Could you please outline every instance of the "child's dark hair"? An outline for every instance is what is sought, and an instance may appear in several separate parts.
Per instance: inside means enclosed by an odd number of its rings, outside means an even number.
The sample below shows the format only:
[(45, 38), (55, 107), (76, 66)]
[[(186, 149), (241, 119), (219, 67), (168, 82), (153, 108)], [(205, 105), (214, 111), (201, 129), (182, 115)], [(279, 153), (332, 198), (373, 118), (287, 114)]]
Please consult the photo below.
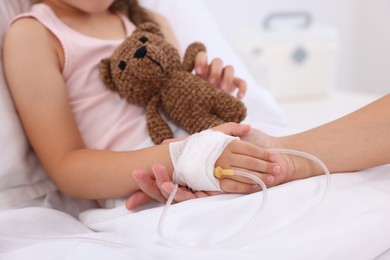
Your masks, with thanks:
[(138, 0), (115, 0), (113, 4), (111, 5), (110, 10), (124, 13), (135, 25), (138, 25), (144, 22), (152, 22), (156, 23), (150, 16), (144, 8), (139, 5)]

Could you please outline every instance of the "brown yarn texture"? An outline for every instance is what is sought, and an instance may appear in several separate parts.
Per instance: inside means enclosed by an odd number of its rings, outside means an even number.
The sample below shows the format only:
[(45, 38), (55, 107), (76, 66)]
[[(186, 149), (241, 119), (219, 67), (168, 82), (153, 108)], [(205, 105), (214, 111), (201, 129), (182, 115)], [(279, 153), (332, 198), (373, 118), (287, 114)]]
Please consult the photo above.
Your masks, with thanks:
[(146, 108), (147, 125), (150, 136), (154, 143), (159, 144), (164, 140), (174, 137), (171, 129), (164, 118), (168, 118), (184, 130), (191, 134), (228, 122), (240, 122), (246, 117), (246, 108), (240, 100), (212, 85), (200, 77), (193, 74), (195, 58), (198, 52), (205, 51), (204, 44), (196, 42), (191, 44), (187, 47), (182, 63), (177, 49), (165, 40), (158, 26), (149, 22), (139, 25), (133, 33), (117, 48), (112, 57), (102, 60), (100, 64), (100, 72), (102, 80), (110, 90), (115, 91), (129, 102)]

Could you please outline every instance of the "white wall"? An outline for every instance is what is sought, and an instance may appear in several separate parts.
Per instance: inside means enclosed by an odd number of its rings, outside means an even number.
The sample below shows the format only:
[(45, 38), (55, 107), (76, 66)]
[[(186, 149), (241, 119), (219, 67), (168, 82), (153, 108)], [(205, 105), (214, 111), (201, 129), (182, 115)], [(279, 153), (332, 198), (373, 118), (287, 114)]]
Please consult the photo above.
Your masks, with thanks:
[(377, 92), (388, 93), (390, 92), (390, 1), (386, 0), (359, 0), (359, 5), (357, 26), (356, 53), (358, 66), (357, 64), (355, 85), (360, 89), (370, 89)]
[(340, 47), (338, 58), (338, 64), (333, 87), (341, 88), (367, 90), (380, 93), (390, 92), (390, 32), (390, 1), (386, 0), (271, 0), (204, 0), (207, 5), (215, 16), (222, 30), (234, 47), (240, 42), (250, 41), (253, 34), (260, 33), (263, 19), (272, 12), (289, 10), (298, 11), (308, 11), (313, 17), (313, 27), (330, 27), (338, 30)]

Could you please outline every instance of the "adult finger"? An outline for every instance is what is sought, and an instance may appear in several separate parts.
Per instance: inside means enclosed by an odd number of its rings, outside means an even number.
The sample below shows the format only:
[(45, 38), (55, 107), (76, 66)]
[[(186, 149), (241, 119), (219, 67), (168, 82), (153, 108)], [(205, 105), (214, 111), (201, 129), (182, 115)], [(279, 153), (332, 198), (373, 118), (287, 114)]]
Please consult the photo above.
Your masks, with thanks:
[(167, 202), (166, 201), (166, 198), (162, 195), (160, 190), (156, 184), (156, 182), (150, 177), (148, 173), (142, 170), (134, 170), (132, 174), (140, 189), (142, 191), (150, 197), (154, 199), (163, 203)]
[[(179, 202), (185, 201), (187, 200), (196, 198), (195, 194), (189, 190), (185, 188), (181, 187), (179, 187), (176, 192), (174, 199), (174, 201)], [(169, 194), (170, 194), (173, 192), (174, 188), (175, 185), (171, 182), (166, 182), (161, 185), (161, 186), (164, 191)]]
[(152, 200), (152, 198), (142, 191), (138, 191), (134, 193), (126, 200), (125, 205), (128, 210), (131, 210), (136, 208)]
[(220, 131), (228, 135), (241, 137), (245, 135), (249, 132), (251, 128), (250, 125), (246, 124), (242, 124), (231, 122), (223, 124), (212, 128), (213, 130)]
[(155, 177), (156, 181), (156, 185), (162, 195), (166, 200), (169, 196), (169, 193), (168, 193), (162, 189), (162, 184), (168, 182), (172, 182), (172, 181), (169, 177), (168, 173), (166, 169), (163, 165), (159, 164), (153, 164), (151, 167)]
[[(198, 191), (194, 192), (189, 189), (185, 187), (179, 187), (175, 195), (174, 200), (176, 202), (182, 202), (188, 200), (197, 198), (201, 198), (211, 196), (224, 194), (223, 192), (215, 191), (206, 191), (208, 192), (202, 191)], [(167, 182), (162, 185), (162, 187), (168, 194), (172, 193), (174, 188), (174, 184), (170, 182), (170, 183)]]

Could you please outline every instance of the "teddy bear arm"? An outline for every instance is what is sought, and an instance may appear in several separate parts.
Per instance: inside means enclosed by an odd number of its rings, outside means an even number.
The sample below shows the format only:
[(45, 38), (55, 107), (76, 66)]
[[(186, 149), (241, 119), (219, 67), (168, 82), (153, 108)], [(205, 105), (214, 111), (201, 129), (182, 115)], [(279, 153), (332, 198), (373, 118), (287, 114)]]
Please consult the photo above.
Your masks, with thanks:
[(110, 67), (111, 63), (111, 60), (107, 58), (102, 60), (101, 61), (99, 64), (99, 68), (100, 76), (103, 82), (109, 90), (115, 91), (117, 90), (115, 86), (114, 82), (112, 78)]
[(150, 137), (155, 144), (159, 144), (166, 139), (170, 139), (173, 138), (173, 134), (171, 129), (167, 123), (162, 117), (158, 108), (160, 103), (159, 96), (154, 96), (150, 101), (147, 106), (146, 111), (147, 125)]
[(195, 63), (195, 58), (198, 53), (204, 51), (205, 53), (206, 49), (206, 48), (202, 43), (198, 42), (194, 42), (187, 47), (183, 60), (182, 65), (182, 70), (190, 72), (194, 69)]

